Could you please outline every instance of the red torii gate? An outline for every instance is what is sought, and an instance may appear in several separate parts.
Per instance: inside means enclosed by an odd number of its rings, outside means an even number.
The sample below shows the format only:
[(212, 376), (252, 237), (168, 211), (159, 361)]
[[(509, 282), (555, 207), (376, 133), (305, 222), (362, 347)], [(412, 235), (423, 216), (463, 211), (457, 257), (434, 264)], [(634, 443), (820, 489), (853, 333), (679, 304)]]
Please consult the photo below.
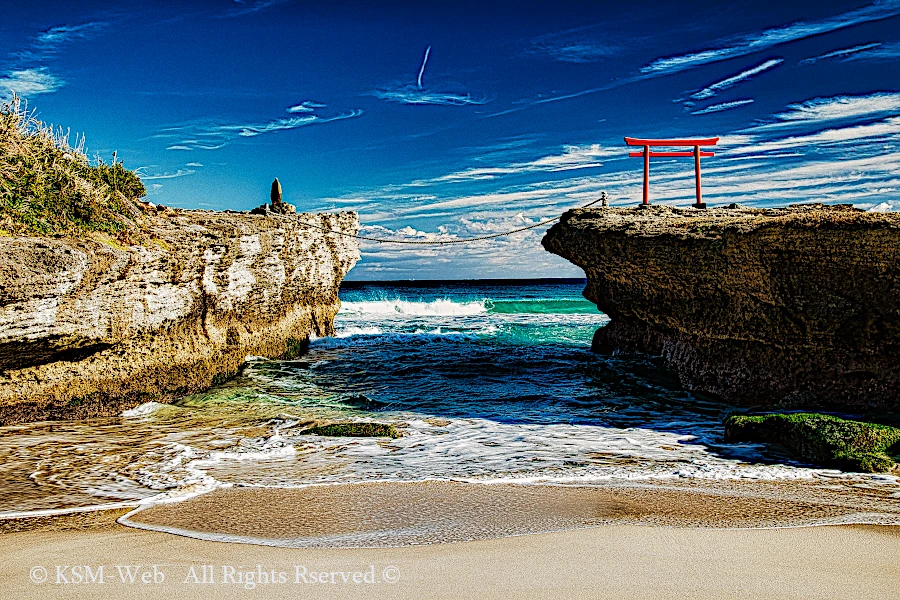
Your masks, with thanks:
[[(649, 157), (688, 157), (693, 156), (695, 160), (696, 190), (696, 202), (693, 206), (697, 208), (706, 208), (706, 204), (702, 202), (701, 185), (700, 157), (714, 157), (714, 152), (700, 150), (700, 146), (715, 146), (720, 138), (709, 138), (692, 140), (684, 139), (643, 139), (624, 137), (626, 144), (630, 146), (643, 146), (643, 151), (629, 153), (629, 157), (644, 157), (643, 205), (649, 205)], [(655, 147), (660, 146), (693, 147), (693, 151), (650, 151), (651, 146)]]

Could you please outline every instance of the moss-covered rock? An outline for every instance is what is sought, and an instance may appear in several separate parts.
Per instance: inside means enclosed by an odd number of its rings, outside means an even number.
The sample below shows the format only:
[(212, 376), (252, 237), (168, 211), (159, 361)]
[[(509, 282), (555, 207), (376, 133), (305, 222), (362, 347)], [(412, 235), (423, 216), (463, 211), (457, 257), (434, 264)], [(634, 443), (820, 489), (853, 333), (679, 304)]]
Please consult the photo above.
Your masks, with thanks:
[(900, 429), (889, 426), (840, 418), (816, 413), (772, 413), (760, 415), (729, 415), (724, 422), (726, 443), (747, 441), (779, 444), (797, 457), (814, 463), (845, 470), (865, 472), (887, 472), (895, 468), (897, 456), (900, 452)]
[(335, 423), (311, 427), (301, 432), (305, 434), (336, 437), (387, 437), (396, 439), (402, 436), (401, 432), (393, 425), (389, 424), (366, 422), (352, 422), (350, 423)]

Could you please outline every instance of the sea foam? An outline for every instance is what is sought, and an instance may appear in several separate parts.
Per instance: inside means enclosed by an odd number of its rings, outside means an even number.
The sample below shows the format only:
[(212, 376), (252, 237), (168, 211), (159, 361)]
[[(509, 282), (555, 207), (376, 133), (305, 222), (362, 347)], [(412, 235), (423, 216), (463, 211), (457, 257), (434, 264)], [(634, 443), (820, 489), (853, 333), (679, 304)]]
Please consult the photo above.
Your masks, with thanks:
[(385, 299), (354, 302), (343, 302), (340, 313), (351, 314), (368, 314), (386, 316), (398, 315), (415, 316), (458, 316), (484, 314), (488, 311), (484, 300), (458, 302), (448, 299), (439, 299), (427, 302), (411, 301), (396, 299)]

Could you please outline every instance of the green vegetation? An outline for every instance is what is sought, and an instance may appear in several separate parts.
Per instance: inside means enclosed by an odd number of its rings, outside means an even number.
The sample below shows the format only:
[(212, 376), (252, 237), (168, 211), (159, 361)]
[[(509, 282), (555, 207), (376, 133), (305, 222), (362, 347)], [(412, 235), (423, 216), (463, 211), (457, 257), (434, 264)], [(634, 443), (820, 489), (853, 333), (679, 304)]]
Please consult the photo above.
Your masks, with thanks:
[(286, 350), (282, 355), (278, 357), (281, 360), (293, 360), (305, 354), (309, 347), (309, 339), (299, 339), (291, 337), (286, 340)]
[(825, 466), (860, 472), (888, 472), (894, 468), (897, 456), (900, 452), (900, 429), (890, 426), (851, 420), (815, 413), (794, 413), (784, 414), (773, 413), (761, 415), (729, 415), (725, 421), (725, 440), (729, 442), (749, 441), (780, 444), (799, 458)]
[(232, 372), (223, 372), (215, 373), (212, 378), (211, 385), (216, 386), (220, 385), (228, 381), (237, 375), (237, 371)]
[(352, 423), (336, 423), (325, 425), (312, 427), (301, 432), (305, 434), (338, 437), (388, 437), (395, 439), (402, 437), (401, 433), (394, 425), (388, 424), (365, 422), (356, 422)]
[(103, 232), (126, 242), (143, 214), (134, 201), (145, 195), (144, 186), (138, 176), (113, 158), (112, 165), (98, 160), (96, 165), (91, 165), (83, 150), (84, 137), (73, 147), (69, 145), (67, 133), (36, 120), (33, 114), (23, 109), (17, 97), (0, 105), (0, 235), (79, 235), (93, 231)]

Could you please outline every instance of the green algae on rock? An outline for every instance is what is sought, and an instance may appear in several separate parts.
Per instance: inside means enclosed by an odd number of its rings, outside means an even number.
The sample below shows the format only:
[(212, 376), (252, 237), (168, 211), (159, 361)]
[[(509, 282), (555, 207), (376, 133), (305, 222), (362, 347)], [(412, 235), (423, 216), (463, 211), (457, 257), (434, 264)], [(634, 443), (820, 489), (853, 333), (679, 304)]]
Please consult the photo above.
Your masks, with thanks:
[(352, 422), (348, 423), (334, 423), (316, 426), (306, 429), (301, 433), (305, 434), (334, 437), (388, 437), (394, 439), (402, 437), (402, 433), (392, 424), (388, 424), (368, 422)]
[(885, 425), (839, 418), (834, 416), (815, 413), (771, 413), (760, 415), (729, 414), (724, 423), (726, 442), (759, 442), (779, 444), (797, 457), (824, 466), (859, 472), (888, 472), (895, 468), (897, 455), (900, 451), (900, 429)]

